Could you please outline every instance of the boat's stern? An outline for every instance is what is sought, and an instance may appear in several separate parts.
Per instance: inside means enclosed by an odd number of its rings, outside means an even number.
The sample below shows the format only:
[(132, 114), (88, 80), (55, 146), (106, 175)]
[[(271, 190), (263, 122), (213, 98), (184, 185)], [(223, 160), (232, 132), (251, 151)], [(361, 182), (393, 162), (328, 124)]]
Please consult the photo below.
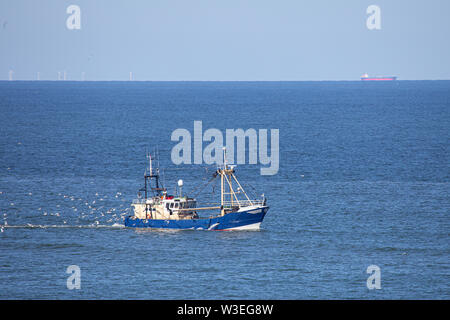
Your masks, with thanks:
[(262, 222), (269, 209), (269, 206), (250, 206), (246, 207), (241, 207), (238, 211), (230, 213), (218, 218), (216, 222), (217, 224), (213, 230), (259, 230)]

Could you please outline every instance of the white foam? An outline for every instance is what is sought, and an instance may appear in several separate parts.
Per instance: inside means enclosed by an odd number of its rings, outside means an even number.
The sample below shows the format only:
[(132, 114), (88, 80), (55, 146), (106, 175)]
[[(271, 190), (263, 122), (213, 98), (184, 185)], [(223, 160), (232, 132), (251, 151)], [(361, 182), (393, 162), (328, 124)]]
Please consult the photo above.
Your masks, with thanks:
[(125, 226), (121, 224), (115, 223), (111, 225), (99, 225), (101, 224), (95, 225), (94, 224), (88, 225), (69, 225), (65, 224), (61, 225), (36, 225), (32, 224), (20, 225), (8, 225), (5, 223), (4, 225), (0, 225), (0, 228), (7, 229), (41, 229), (62, 228), (78, 228), (82, 229), (87, 228), (85, 229), (102, 228), (110, 228), (112, 229), (125, 228)]

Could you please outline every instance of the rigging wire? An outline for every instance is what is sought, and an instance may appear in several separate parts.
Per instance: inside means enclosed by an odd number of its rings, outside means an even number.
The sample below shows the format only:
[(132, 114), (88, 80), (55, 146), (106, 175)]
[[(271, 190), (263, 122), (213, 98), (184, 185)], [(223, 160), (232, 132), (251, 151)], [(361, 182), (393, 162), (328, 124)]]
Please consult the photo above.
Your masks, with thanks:
[[(217, 172), (215, 172), (212, 177), (207, 183), (202, 186), (203, 185), (198, 186), (193, 192), (192, 190), (193, 197), (195, 197), (209, 185), (217, 176)], [(201, 188), (199, 191), (198, 189), (201, 187)]]

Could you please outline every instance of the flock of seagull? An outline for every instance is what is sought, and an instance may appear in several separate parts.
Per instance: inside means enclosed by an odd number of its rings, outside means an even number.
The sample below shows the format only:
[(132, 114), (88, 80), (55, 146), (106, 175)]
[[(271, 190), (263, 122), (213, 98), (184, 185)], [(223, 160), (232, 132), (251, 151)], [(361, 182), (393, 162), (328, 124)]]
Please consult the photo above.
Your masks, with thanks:
[[(7, 220), (8, 216), (7, 209), (3, 216), (3, 224), (0, 224), (0, 232), (3, 233), (5, 228), (20, 227), (54, 227), (75, 226), (70, 224), (71, 220), (77, 219), (79, 223), (83, 221), (91, 222), (91, 224), (76, 225), (76, 227), (117, 226), (121, 225), (122, 217), (128, 214), (131, 207), (121, 198), (122, 192), (117, 192), (111, 196), (95, 193), (94, 199), (85, 199), (76, 196), (59, 193), (57, 194), (61, 201), (57, 201), (55, 206), (52, 211), (41, 207), (37, 208), (37, 211), (40, 215), (48, 217), (59, 217), (64, 220), (58, 222), (63, 224), (45, 225), (34, 225), (29, 223), (21, 226), (16, 226), (8, 225)], [(15, 202), (10, 202), (9, 208), (15, 208)], [(106, 200), (107, 202), (117, 206), (106, 206)], [(106, 225), (101, 225), (99, 221), (104, 220)], [(33, 192), (29, 192), (27, 196), (33, 196)], [(4, 191), (0, 191), (0, 196), (4, 195)]]

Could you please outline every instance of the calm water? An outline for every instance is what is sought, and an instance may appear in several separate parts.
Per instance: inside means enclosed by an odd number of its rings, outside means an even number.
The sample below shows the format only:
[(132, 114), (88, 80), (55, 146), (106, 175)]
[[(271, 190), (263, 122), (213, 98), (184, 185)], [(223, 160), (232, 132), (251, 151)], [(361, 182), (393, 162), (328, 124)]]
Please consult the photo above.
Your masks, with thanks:
[[(208, 82), (189, 83), (127, 82), (82, 83), (66, 82), (0, 82), (0, 225), (7, 225), (0, 234), (0, 298), (37, 299), (117, 299), (354, 299), (450, 299), (450, 215), (450, 81), (398, 81), (387, 83), (337, 82), (238, 82), (234, 83)], [(259, 231), (248, 232), (166, 231), (139, 231), (122, 228), (122, 217), (130, 213), (129, 204), (143, 184), (146, 149), (158, 146), (166, 184), (171, 190), (179, 178), (184, 179), (187, 194), (209, 178), (211, 167), (190, 165), (176, 166), (170, 161), (170, 152), (175, 143), (169, 139), (175, 128), (185, 128), (193, 133), (193, 120), (203, 120), (203, 129), (250, 128), (280, 128), (280, 170), (276, 176), (260, 176), (259, 165), (244, 165), (237, 168), (241, 182), (266, 195), (271, 208)], [(366, 268), (373, 264), (381, 268), (381, 290), (368, 290)], [(78, 265), (81, 270), (81, 290), (67, 290), (68, 265)], [(217, 189), (205, 188), (204, 199), (217, 197)]]

